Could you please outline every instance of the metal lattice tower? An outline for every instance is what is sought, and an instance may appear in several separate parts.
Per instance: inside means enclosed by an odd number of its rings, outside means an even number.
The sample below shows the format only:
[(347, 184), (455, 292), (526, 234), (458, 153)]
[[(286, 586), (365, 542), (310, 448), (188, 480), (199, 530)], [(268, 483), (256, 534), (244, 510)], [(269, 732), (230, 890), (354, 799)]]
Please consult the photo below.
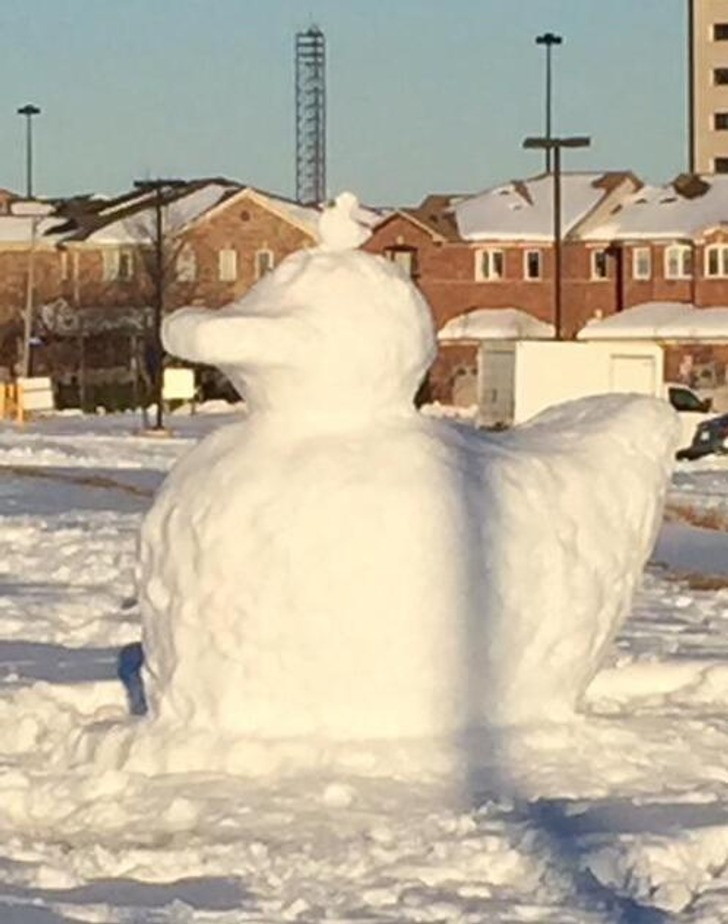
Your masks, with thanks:
[(319, 27), (313, 26), (306, 31), (296, 33), (295, 48), (296, 139), (296, 200), (304, 204), (322, 203), (326, 198), (326, 100), (325, 77), (325, 38)]

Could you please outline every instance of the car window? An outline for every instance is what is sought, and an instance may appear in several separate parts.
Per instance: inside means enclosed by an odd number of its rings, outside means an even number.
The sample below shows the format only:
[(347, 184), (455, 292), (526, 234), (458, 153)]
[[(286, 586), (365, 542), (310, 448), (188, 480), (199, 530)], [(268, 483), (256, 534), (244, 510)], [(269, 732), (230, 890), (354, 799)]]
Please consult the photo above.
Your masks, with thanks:
[(678, 411), (691, 411), (700, 412), (704, 411), (704, 405), (701, 399), (696, 396), (693, 392), (686, 388), (672, 386), (668, 389), (669, 401), (673, 408)]

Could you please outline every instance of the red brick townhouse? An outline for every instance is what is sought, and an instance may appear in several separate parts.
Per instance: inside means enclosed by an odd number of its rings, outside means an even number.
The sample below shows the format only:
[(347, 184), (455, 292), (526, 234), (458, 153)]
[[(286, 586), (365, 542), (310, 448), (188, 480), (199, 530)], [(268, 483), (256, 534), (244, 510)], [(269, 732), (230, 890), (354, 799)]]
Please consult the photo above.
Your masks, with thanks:
[[(33, 251), (35, 327), (42, 330), (44, 318), (62, 318), (66, 337), (61, 345), (63, 330), (47, 328), (46, 347), (36, 350), (37, 368), (61, 376), (79, 360), (71, 357), (80, 350), (73, 321), (82, 317), (87, 334), (99, 320), (107, 329), (111, 319), (151, 306), (155, 280), (156, 192), (135, 190), (111, 199), (89, 196), (54, 202), (52, 213), (37, 230)], [(166, 311), (190, 302), (219, 307), (239, 297), (290, 252), (316, 244), (318, 211), (226, 179), (198, 180), (162, 191), (164, 298)], [(12, 365), (27, 293), (29, 241), (29, 219), (23, 219), (23, 234), (12, 229), (21, 220), (0, 215), (0, 312), (6, 333), (4, 362)], [(128, 337), (106, 337), (104, 365), (130, 365)]]
[[(603, 249), (608, 255), (609, 275), (612, 303), (604, 314), (652, 302), (680, 302), (698, 307), (728, 306), (728, 175), (682, 175), (666, 186), (645, 186), (627, 197), (606, 216), (595, 216), (580, 224), (573, 236), (585, 245)], [(701, 365), (716, 364), (716, 378), (723, 379), (727, 357), (726, 347), (682, 345), (668, 349), (668, 374), (675, 374), (687, 356), (693, 356)]]
[[(217, 307), (237, 298), (290, 252), (315, 244), (318, 211), (237, 183), (218, 179), (197, 181), (164, 192), (163, 233), (165, 256), (165, 307), (170, 308), (194, 301)], [(113, 306), (148, 302), (151, 295), (151, 265), (155, 236), (155, 192), (144, 192), (123, 196), (99, 210), (81, 211), (70, 218), (64, 232), (62, 245), (68, 265), (61, 294), (75, 306)]]
[(59, 223), (53, 214), (53, 206), (47, 203), (29, 202), (2, 189), (0, 193), (0, 379), (8, 377), (19, 354), (23, 313), (28, 299), (29, 279), (33, 281), (32, 289), (35, 300), (50, 299), (58, 295), (62, 274), (62, 261), (57, 246), (60, 239), (54, 230)]
[[(438, 330), (450, 319), (476, 309), (517, 308), (545, 321), (553, 322), (553, 178), (544, 174), (522, 181), (513, 181), (471, 196), (429, 196), (416, 208), (395, 209), (378, 224), (365, 248), (396, 261), (414, 278), (431, 305)], [(571, 337), (594, 313), (614, 311), (613, 267), (602, 243), (577, 240), (574, 234), (584, 221), (602, 221), (629, 195), (640, 188), (640, 182), (631, 172), (594, 173), (566, 173), (561, 176), (563, 253), (562, 258), (562, 306), (563, 334)], [(465, 370), (472, 373), (477, 347), (475, 343), (443, 344), (430, 376), (431, 397), (449, 400), (456, 375)]]

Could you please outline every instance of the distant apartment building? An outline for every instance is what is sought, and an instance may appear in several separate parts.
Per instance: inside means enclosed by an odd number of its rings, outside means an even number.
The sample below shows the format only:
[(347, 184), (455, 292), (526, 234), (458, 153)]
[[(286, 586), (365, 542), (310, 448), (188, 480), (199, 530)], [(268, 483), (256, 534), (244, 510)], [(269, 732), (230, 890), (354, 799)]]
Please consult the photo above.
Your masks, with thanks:
[(699, 174), (728, 173), (728, 0), (688, 0), (690, 171)]

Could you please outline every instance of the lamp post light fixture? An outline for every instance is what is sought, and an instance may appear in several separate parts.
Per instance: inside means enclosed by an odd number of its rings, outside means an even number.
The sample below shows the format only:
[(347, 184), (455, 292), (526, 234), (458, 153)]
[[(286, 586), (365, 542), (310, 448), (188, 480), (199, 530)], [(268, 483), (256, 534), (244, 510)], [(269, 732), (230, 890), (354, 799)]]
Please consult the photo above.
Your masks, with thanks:
[[(546, 51), (545, 94), (545, 137), (550, 140), (552, 136), (552, 50), (553, 46), (562, 44), (564, 38), (552, 32), (547, 32), (535, 37), (536, 44), (544, 46)], [(545, 151), (545, 166), (547, 174), (551, 172), (551, 149), (547, 147)]]
[(562, 138), (542, 137), (528, 137), (523, 142), (523, 147), (527, 149), (542, 149), (553, 153), (553, 209), (554, 290), (553, 306), (555, 339), (562, 340), (562, 305), (561, 230), (561, 148), (582, 148), (589, 147), (591, 143), (591, 138), (587, 136), (571, 136)]
[(164, 302), (167, 268), (165, 260), (163, 210), (164, 200), (164, 192), (189, 185), (186, 180), (178, 179), (135, 180), (134, 188), (146, 192), (154, 192), (154, 206), (155, 222), (153, 243), (154, 247), (154, 266), (153, 277), (154, 289), (152, 347), (152, 385), (153, 397), (156, 404), (156, 417), (153, 430), (163, 431), (163, 369), (164, 353), (161, 335), (161, 330), (164, 313)]
[(17, 109), (17, 114), (24, 116), (26, 119), (26, 196), (29, 200), (33, 198), (33, 174), (32, 143), (32, 118), (41, 113), (41, 108), (29, 103)]

